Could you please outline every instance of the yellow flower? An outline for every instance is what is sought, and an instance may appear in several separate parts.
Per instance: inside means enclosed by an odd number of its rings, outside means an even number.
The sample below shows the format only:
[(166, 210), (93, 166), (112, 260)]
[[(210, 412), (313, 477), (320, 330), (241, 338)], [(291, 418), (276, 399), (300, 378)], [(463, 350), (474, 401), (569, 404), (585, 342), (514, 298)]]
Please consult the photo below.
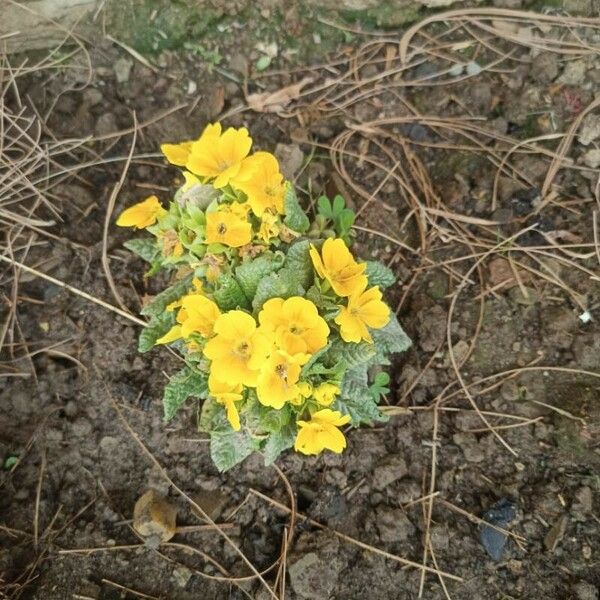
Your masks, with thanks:
[(245, 312), (238, 310), (234, 310), (220, 316), (216, 321), (214, 327), (215, 336), (207, 342), (204, 348), (204, 355), (212, 361), (211, 372), (217, 379), (228, 382), (233, 385), (240, 384), (250, 387), (255, 387), (261, 365), (265, 362), (272, 348), (272, 343), (262, 331), (258, 330), (254, 318)]
[(218, 189), (225, 187), (240, 171), (242, 161), (249, 153), (252, 141), (246, 128), (235, 129), (230, 127), (222, 134), (220, 122), (207, 127), (199, 139), (192, 144), (190, 154), (185, 167), (194, 174), (203, 177), (214, 178), (213, 186)]
[(117, 225), (123, 227), (134, 227), (138, 229), (142, 229), (152, 225), (161, 217), (168, 212), (161, 206), (157, 197), (153, 195), (143, 201), (136, 204), (123, 211), (116, 222)]
[(367, 290), (356, 293), (349, 297), (347, 307), (342, 306), (339, 314), (335, 317), (335, 321), (340, 327), (341, 338), (346, 342), (359, 342), (363, 339), (371, 344), (373, 340), (367, 327), (378, 329), (384, 327), (390, 320), (390, 310), (386, 303), (382, 301), (382, 294), (377, 286)]
[[(198, 294), (202, 295), (204, 294), (202, 281), (199, 278), (195, 277), (192, 280), (192, 290), (186, 295)], [(166, 311), (171, 312), (180, 307), (184, 296), (168, 304), (165, 309)]]
[(219, 243), (232, 247), (239, 247), (250, 243), (252, 237), (251, 224), (243, 217), (237, 215), (232, 212), (221, 209), (206, 215), (206, 244)]
[(283, 215), (284, 210), (284, 200), (285, 188), (283, 175), (280, 173), (278, 161), (270, 152), (257, 152), (243, 161), (241, 170), (231, 183), (236, 188), (245, 193), (255, 215), (260, 217), (266, 209), (271, 209)]
[(367, 278), (364, 272), (367, 265), (357, 263), (342, 239), (327, 239), (324, 243), (320, 255), (313, 245), (310, 249), (310, 255), (317, 274), (328, 281), (336, 294), (340, 296), (349, 296), (356, 292), (364, 289), (367, 284)]
[(290, 403), (297, 406), (303, 404), (304, 400), (312, 395), (313, 390), (312, 385), (308, 382), (299, 382), (296, 387), (298, 392), (296, 396), (290, 400)]
[(340, 394), (340, 389), (337, 385), (325, 382), (316, 387), (313, 392), (313, 395), (318, 404), (324, 406), (328, 406), (332, 403), (336, 396)]
[(314, 303), (302, 297), (296, 296), (284, 300), (280, 298), (273, 298), (267, 301), (258, 315), (259, 323), (264, 327), (266, 331), (273, 334), (277, 346), (289, 354), (306, 353), (312, 354), (327, 345), (327, 339), (330, 330), (324, 319), (320, 316)]
[(227, 418), (235, 432), (240, 430), (240, 424), (239, 413), (235, 403), (243, 398), (242, 393), (243, 388), (241, 384), (233, 384), (225, 382), (219, 380), (211, 373), (208, 380), (209, 393), (216, 401), (224, 406), (226, 410)]
[(261, 224), (258, 233), (258, 238), (268, 244), (272, 238), (274, 238), (278, 236), (280, 232), (280, 227), (277, 216), (269, 211), (265, 211), (262, 215), (261, 220)]
[[(194, 140), (189, 140), (175, 144), (162, 144), (160, 147), (161, 151), (164, 155), (169, 163), (179, 166), (184, 167), (189, 159)], [(213, 137), (218, 137), (221, 132), (221, 127), (219, 123), (215, 124), (209, 124), (198, 139), (198, 141), (203, 139), (207, 140)]]
[(309, 360), (310, 356), (306, 354), (297, 354), (293, 356), (281, 351), (274, 351), (263, 366), (259, 375), (256, 388), (259, 401), (264, 405), (280, 410), (286, 402), (294, 399), (300, 393), (296, 384), (298, 382), (302, 364), (304, 364)]
[(178, 324), (174, 326), (163, 336), (156, 341), (156, 344), (163, 344), (170, 343), (181, 338), (187, 339), (193, 334), (199, 334), (204, 337), (209, 337), (213, 335), (213, 329), (217, 320), (221, 314), (217, 305), (210, 299), (196, 292), (185, 296), (179, 300), (181, 307), (176, 318)]
[(298, 421), (299, 429), (294, 447), (296, 451), (309, 455), (315, 455), (321, 453), (325, 448), (335, 453), (341, 453), (346, 446), (346, 440), (342, 432), (338, 428), (350, 422), (350, 415), (342, 416), (340, 412), (327, 409), (323, 409), (313, 414), (310, 421)]

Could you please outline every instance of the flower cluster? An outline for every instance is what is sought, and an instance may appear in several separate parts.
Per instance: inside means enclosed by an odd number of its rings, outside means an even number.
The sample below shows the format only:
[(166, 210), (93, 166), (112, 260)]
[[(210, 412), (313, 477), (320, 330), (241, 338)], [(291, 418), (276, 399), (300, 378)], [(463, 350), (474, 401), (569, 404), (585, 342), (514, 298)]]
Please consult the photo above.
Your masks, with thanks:
[(116, 224), (148, 231), (153, 238), (131, 239), (125, 245), (150, 263), (149, 275), (164, 269), (172, 272), (172, 285), (152, 299), (141, 312), (151, 319), (139, 338), (141, 352), (167, 343), (181, 353), (186, 366), (171, 378), (164, 395), (165, 419), (170, 420), (189, 397), (200, 398), (199, 427), (211, 435), (211, 455), (219, 470), (228, 469), (256, 450), (262, 451), (268, 464), (289, 447), (309, 456), (328, 450), (339, 454), (347, 446), (342, 427), (385, 419), (377, 407), (381, 392), (388, 390), (370, 380), (393, 352), (403, 351), (411, 344), (385, 302), (381, 290), (394, 282), (392, 271), (375, 261), (358, 261), (347, 247), (354, 216), (339, 196), (332, 203), (322, 196), (317, 203), (318, 213), (312, 224), (299, 204), (293, 186), (282, 177), (276, 156), (260, 150), (251, 154), (252, 141), (246, 128), (223, 130), (219, 123), (208, 125), (198, 139), (160, 147), (168, 162), (181, 168), (183, 181), (166, 210), (154, 195), (123, 211)]

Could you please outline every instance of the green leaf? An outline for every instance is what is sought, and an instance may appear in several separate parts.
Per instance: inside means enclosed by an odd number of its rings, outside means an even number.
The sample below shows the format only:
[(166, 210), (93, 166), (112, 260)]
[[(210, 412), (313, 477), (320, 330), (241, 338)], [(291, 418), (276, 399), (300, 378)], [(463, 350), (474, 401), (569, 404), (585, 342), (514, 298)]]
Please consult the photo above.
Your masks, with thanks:
[(320, 196), (317, 201), (317, 207), (318, 213), (329, 219), (333, 219), (333, 211), (332, 207), (331, 202), (326, 196)]
[(213, 461), (219, 471), (223, 472), (228, 470), (246, 458), (259, 447), (258, 441), (254, 439), (244, 432), (231, 431), (213, 431), (210, 435), (210, 454)]
[(364, 342), (357, 343), (349, 342), (345, 342), (340, 338), (334, 338), (331, 342), (331, 347), (326, 356), (327, 364), (333, 364), (341, 362), (351, 369), (360, 365), (365, 365), (369, 363), (374, 356), (376, 356), (377, 350), (374, 345)]
[(368, 376), (366, 364), (356, 368), (347, 370), (342, 381), (340, 398), (336, 401), (340, 411), (346, 414), (350, 414), (353, 425), (370, 424), (374, 421), (386, 422), (389, 418), (381, 413), (371, 393), (368, 383)]
[(332, 213), (334, 218), (340, 215), (345, 208), (345, 202), (344, 198), (340, 195), (336, 195), (333, 200), (332, 207)]
[(237, 279), (230, 274), (222, 274), (219, 278), (218, 283), (219, 287), (213, 293), (215, 301), (221, 310), (226, 311), (242, 308), (248, 309), (250, 306), (248, 299), (244, 293)]
[(242, 264), (235, 270), (236, 278), (244, 293), (246, 298), (250, 299), (254, 298), (259, 284), (266, 276), (280, 268), (284, 259), (280, 253), (276, 255), (269, 253), (247, 261)]
[(378, 286), (383, 289), (389, 287), (395, 283), (396, 279), (393, 271), (381, 263), (376, 261), (366, 261), (366, 273), (368, 280), (369, 286)]
[(156, 340), (163, 336), (175, 323), (175, 316), (173, 312), (165, 312), (152, 318), (147, 326), (143, 328), (140, 334), (138, 344), (138, 351), (142, 353), (148, 352), (150, 350), (155, 346)]
[(295, 274), (298, 280), (304, 289), (308, 289), (312, 285), (314, 278), (314, 274), (312, 262), (310, 255), (310, 242), (307, 240), (302, 240), (292, 244), (289, 246), (285, 262), (285, 266)]
[(141, 314), (152, 317), (157, 316), (165, 312), (166, 307), (186, 294), (190, 288), (193, 276), (190, 274), (177, 282), (173, 285), (157, 295), (142, 309)]
[(255, 66), (258, 71), (262, 71), (268, 68), (271, 63), (271, 57), (266, 55), (262, 55), (256, 62)]
[(128, 240), (124, 243), (124, 247), (137, 255), (147, 262), (152, 264), (160, 254), (160, 252), (155, 239), (147, 238), (136, 238)]
[(337, 218), (337, 224), (341, 235), (345, 236), (349, 232), (353, 225), (356, 217), (355, 213), (350, 209), (343, 209), (339, 214)]
[(209, 395), (203, 402), (198, 414), (198, 430), (209, 433), (213, 431), (228, 431), (232, 429), (227, 420), (223, 405), (219, 404), (212, 398)]
[(175, 415), (188, 398), (192, 396), (200, 398), (204, 398), (208, 391), (206, 374), (197, 372), (187, 367), (185, 367), (169, 379), (169, 383), (165, 387), (163, 399), (164, 421), (169, 422)]
[(371, 330), (373, 340), (379, 354), (383, 354), (388, 355), (394, 353), (398, 353), (406, 351), (411, 346), (412, 342), (403, 330), (398, 321), (396, 315), (392, 313), (389, 323), (382, 329)]
[(319, 359), (326, 354), (331, 346), (331, 342), (327, 343), (328, 344), (314, 353), (306, 364), (302, 367), (301, 371), (300, 378), (306, 377), (313, 372), (312, 369)]
[(263, 452), (265, 464), (267, 466), (271, 465), (278, 457), (282, 452), (292, 447), (295, 441), (297, 433), (297, 428), (291, 424), (285, 427), (278, 432), (271, 433), (268, 438), (263, 448)]
[(285, 266), (276, 273), (272, 273), (263, 279), (259, 284), (252, 305), (255, 312), (259, 311), (268, 299), (278, 297), (286, 299), (292, 296), (304, 296), (304, 290), (295, 273)]
[(308, 229), (310, 225), (310, 221), (299, 203), (293, 186), (288, 182), (286, 185), (286, 189), (284, 199), (284, 211), (285, 213), (284, 224), (294, 231), (301, 233), (305, 233)]
[(18, 463), (19, 459), (20, 458), (16, 455), (11, 455), (7, 456), (3, 464), (3, 469), (7, 470), (11, 469), (14, 465)]

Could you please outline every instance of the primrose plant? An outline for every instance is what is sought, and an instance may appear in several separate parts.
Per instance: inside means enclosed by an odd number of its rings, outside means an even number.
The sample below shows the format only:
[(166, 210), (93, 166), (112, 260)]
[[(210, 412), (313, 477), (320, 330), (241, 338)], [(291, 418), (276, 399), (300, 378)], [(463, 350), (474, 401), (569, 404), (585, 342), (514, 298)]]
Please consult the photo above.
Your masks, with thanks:
[(145, 353), (157, 345), (169, 345), (181, 355), (185, 364), (170, 380), (164, 391), (164, 418), (169, 421), (189, 398), (198, 399), (198, 427), (210, 434), (210, 455), (219, 470), (227, 470), (255, 451), (261, 451), (268, 465), (289, 447), (307, 455), (343, 451), (347, 444), (342, 428), (386, 420), (377, 406), (390, 379), (382, 370), (392, 353), (405, 351), (411, 343), (382, 297), (382, 290), (395, 282), (392, 271), (376, 261), (358, 261), (348, 248), (355, 216), (340, 196), (319, 199), (313, 224), (300, 206), (292, 183), (285, 181), (274, 154), (261, 151), (250, 153), (252, 141), (246, 128), (223, 130), (220, 123), (208, 125), (198, 139), (160, 147), (167, 160), (181, 169), (184, 182), (165, 209), (154, 195), (127, 209), (118, 218), (117, 225), (145, 229), (151, 236), (128, 241), (125, 246), (151, 264), (147, 276), (165, 270), (171, 273), (171, 285), (146, 304), (141, 313), (150, 319), (139, 338), (139, 350)]

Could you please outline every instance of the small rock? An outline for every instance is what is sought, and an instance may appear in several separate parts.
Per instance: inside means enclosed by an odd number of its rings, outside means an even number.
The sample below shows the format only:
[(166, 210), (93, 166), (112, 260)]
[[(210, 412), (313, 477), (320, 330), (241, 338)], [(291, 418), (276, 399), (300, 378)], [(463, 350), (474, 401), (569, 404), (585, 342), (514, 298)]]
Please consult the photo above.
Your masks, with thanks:
[(72, 418), (76, 416), (78, 411), (76, 402), (72, 400), (70, 400), (65, 404), (64, 411), (64, 412), (67, 417)]
[(333, 561), (322, 561), (317, 554), (312, 552), (306, 554), (296, 561), (291, 563), (288, 569), (291, 585), (295, 593), (302, 599), (319, 600), (328, 600), (336, 587), (339, 574), (336, 569)]
[(542, 84), (547, 84), (553, 81), (558, 76), (559, 70), (558, 54), (551, 52), (542, 52), (533, 59), (531, 67), (532, 76), (535, 81)]
[(95, 135), (99, 137), (101, 136), (108, 135), (117, 131), (118, 127), (114, 113), (104, 113), (98, 117), (94, 130)]
[(564, 68), (563, 72), (557, 80), (557, 83), (568, 85), (580, 85), (584, 82), (587, 66), (585, 60), (574, 60), (576, 61), (567, 62)]
[(134, 508), (133, 521), (133, 526), (137, 533), (144, 538), (146, 542), (149, 546), (154, 548), (158, 547), (160, 543), (170, 540), (176, 533), (176, 523), (177, 509), (165, 497), (153, 490), (150, 490), (145, 493), (137, 500)]
[(372, 483), (374, 490), (383, 490), (387, 487), (407, 474), (407, 465), (403, 458), (399, 457), (390, 457), (374, 469)]
[[(516, 506), (510, 499), (503, 498), (492, 506), (483, 516), (483, 520), (491, 524), (504, 529), (516, 518)], [(496, 561), (500, 561), (507, 539), (507, 535), (502, 532), (487, 525), (480, 525), (480, 541), (492, 559)]]
[(401, 542), (406, 540), (415, 533), (415, 528), (404, 512), (400, 509), (396, 509), (387, 507), (380, 507), (376, 513), (376, 524), (379, 532), (380, 538), (383, 542)]
[(509, 292), (509, 296), (513, 302), (525, 306), (531, 306), (539, 301), (539, 292), (535, 289), (527, 286), (523, 286), (523, 288), (517, 287), (513, 287)]
[(465, 433), (457, 433), (453, 435), (453, 442), (460, 447), (467, 461), (477, 463), (484, 461), (486, 455), (477, 440), (473, 434)]
[(600, 149), (593, 149), (586, 152), (583, 156), (583, 161), (585, 165), (591, 168), (596, 168), (600, 167)]
[(592, 511), (593, 505), (593, 497), (591, 487), (583, 486), (576, 492), (574, 501), (572, 505), (572, 513), (575, 519), (583, 522)]
[(176, 585), (181, 588), (185, 588), (187, 584), (193, 575), (192, 571), (183, 565), (178, 565), (173, 571), (171, 578)]
[(590, 114), (584, 118), (583, 122), (578, 134), (578, 139), (580, 143), (586, 146), (600, 137), (600, 115), (594, 114)]
[(275, 155), (279, 161), (280, 165), (280, 169), (282, 173), (287, 180), (293, 180), (296, 175), (302, 166), (304, 159), (304, 154), (298, 144), (284, 144), (278, 143), (275, 150)]
[(72, 94), (62, 94), (57, 100), (56, 109), (59, 113), (69, 115), (74, 113), (77, 107), (77, 101), (76, 97)]
[(598, 600), (599, 596), (598, 588), (594, 585), (585, 581), (581, 581), (574, 586), (573, 591), (575, 592), (577, 600)]
[(83, 418), (78, 418), (73, 424), (72, 428), (72, 432), (75, 437), (85, 437), (89, 435), (92, 431), (92, 425), (88, 420)]
[(113, 67), (114, 72), (117, 83), (125, 83), (129, 80), (131, 72), (133, 65), (133, 61), (125, 58), (119, 58), (115, 63)]
[(92, 107), (97, 105), (101, 103), (103, 99), (103, 95), (98, 89), (89, 87), (83, 93), (83, 101), (88, 107)]

